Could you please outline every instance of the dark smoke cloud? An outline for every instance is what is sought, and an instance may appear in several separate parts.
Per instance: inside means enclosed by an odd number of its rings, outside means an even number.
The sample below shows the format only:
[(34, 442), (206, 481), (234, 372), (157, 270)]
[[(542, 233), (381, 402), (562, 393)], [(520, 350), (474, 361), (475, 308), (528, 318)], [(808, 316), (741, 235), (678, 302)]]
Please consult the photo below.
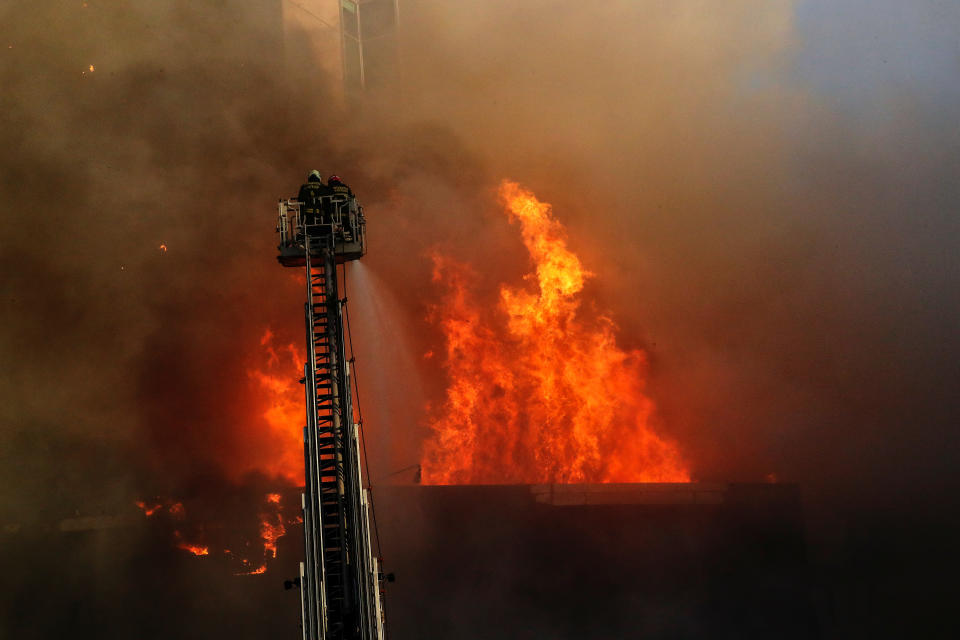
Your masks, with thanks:
[[(242, 267), (245, 257), (269, 248), (251, 229), (255, 221), (246, 201), (259, 190), (252, 181), (266, 179), (276, 181), (279, 167), (289, 154), (266, 141), (280, 136), (290, 126), (281, 100), (245, 100), (280, 70), (267, 64), (246, 69), (236, 42), (202, 48), (213, 35), (222, 36), (221, 11), (184, 5), (82, 8), (72, 2), (9, 9), (4, 23), (4, 348), (14, 389), (5, 404), (12, 410), (6, 433), (34, 432), (33, 438), (57, 440), (64, 436), (152, 450), (174, 442), (186, 469), (208, 456), (199, 448), (216, 449), (209, 417), (202, 410), (229, 416), (231, 341), (270, 321), (270, 306), (258, 302), (264, 271)], [(14, 452), (7, 468), (24, 485), (37, 479), (16, 469), (38, 451)], [(235, 18), (251, 37), (272, 35), (253, 28), (250, 15)], [(256, 319), (237, 311), (244, 307), (267, 307)], [(97, 470), (85, 475), (93, 485), (83, 488), (95, 495)], [(39, 414), (40, 427), (31, 430), (23, 420)], [(152, 410), (158, 402), (167, 402), (158, 416)], [(165, 475), (181, 465), (162, 464)]]
[[(314, 167), (343, 174), (359, 193), (371, 220), (370, 255), (349, 275), (374, 478), (415, 462), (423, 433), (418, 414), (443, 383), (421, 357), (438, 339), (424, 324), (429, 266), (423, 254), (433, 246), (480, 265), (489, 290), (525, 271), (524, 249), (493, 200), (494, 186), (502, 176), (519, 180), (554, 205), (594, 278), (589, 293), (620, 322), (622, 342), (651, 352), (652, 388), (665, 432), (682, 443), (700, 479), (757, 480), (770, 473), (805, 486), (814, 548), (827, 557), (825, 577), (841, 594), (862, 549), (873, 549), (881, 566), (871, 598), (901, 592), (899, 576), (927, 577), (907, 561), (911, 536), (896, 522), (919, 521), (929, 531), (950, 531), (940, 515), (955, 503), (957, 340), (958, 95), (940, 86), (955, 83), (956, 46), (940, 25), (958, 25), (957, 10), (931, 0), (911, 10), (884, 5), (856, 30), (840, 34), (824, 24), (857, 25), (857, 17), (813, 3), (738, 1), (713, 3), (403, 2), (402, 72), (393, 86), (355, 106), (343, 100), (331, 64), (314, 65), (308, 55), (311, 33), (284, 33), (280, 3), (209, 2), (11, 3), (0, 8), (0, 244), (2, 396), (0, 516), (4, 522), (42, 523), (82, 510), (119, 511), (146, 493), (181, 495), (206, 503), (275, 481), (245, 474), (277, 445), (266, 436), (238, 428), (256, 408), (256, 388), (245, 373), (264, 329), (271, 326), (282, 342), (300, 343), (300, 286), (273, 263), (272, 205)], [(904, 34), (899, 40), (875, 22), (892, 15)], [(937, 69), (924, 64), (935, 49), (953, 51)], [(837, 629), (861, 614), (839, 611)]]

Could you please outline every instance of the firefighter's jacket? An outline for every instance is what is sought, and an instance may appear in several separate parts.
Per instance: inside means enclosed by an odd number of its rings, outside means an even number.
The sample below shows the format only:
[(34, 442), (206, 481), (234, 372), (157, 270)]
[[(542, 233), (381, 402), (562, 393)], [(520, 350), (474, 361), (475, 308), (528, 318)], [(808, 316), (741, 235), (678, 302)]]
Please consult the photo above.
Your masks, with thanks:
[(320, 197), (333, 194), (329, 187), (318, 181), (309, 181), (302, 185), (299, 191), (298, 199), (302, 204), (302, 214), (306, 220), (306, 224), (313, 224), (317, 222), (322, 213)]
[(346, 184), (338, 181), (335, 181), (330, 183), (328, 188), (336, 195), (342, 195), (350, 197), (354, 196), (351, 190)]

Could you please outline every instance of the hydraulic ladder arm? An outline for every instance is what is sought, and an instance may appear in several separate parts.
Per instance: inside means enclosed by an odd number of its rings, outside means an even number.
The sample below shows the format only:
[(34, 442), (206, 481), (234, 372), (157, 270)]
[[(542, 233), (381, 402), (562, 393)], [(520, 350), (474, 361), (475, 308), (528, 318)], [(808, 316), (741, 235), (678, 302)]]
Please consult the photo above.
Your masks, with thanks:
[(307, 418), (304, 430), (305, 487), (302, 499), (306, 556), (300, 570), (303, 640), (383, 640), (382, 579), (378, 559), (374, 556), (369, 513), (371, 499), (362, 479), (358, 427), (354, 422), (350, 377), (350, 363), (346, 358), (342, 301), (338, 294), (337, 265), (365, 254), (365, 222), (361, 211), (353, 199), (337, 203), (339, 216), (333, 216), (325, 224), (303, 225), (297, 201), (281, 201), (279, 223), (281, 265), (305, 268), (306, 286), (305, 322), (308, 358), (303, 369)]

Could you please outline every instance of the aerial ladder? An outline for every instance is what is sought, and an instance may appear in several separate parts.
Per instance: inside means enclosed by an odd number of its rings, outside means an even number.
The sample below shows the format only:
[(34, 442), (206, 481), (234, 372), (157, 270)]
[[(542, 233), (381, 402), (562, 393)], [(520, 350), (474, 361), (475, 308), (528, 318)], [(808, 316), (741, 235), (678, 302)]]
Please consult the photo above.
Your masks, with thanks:
[(370, 523), (371, 496), (362, 479), (359, 426), (355, 421), (351, 393), (351, 361), (347, 359), (343, 315), (347, 299), (338, 297), (338, 266), (366, 254), (366, 224), (363, 211), (353, 196), (339, 194), (321, 197), (318, 215), (305, 215), (304, 204), (294, 199), (280, 200), (277, 225), (280, 240), (278, 261), (285, 267), (304, 268), (306, 277), (305, 315), (307, 354), (303, 380), (307, 406), (304, 434), (305, 487), (302, 498), (306, 558), (299, 565), (303, 640), (384, 640), (383, 577), (373, 546)]

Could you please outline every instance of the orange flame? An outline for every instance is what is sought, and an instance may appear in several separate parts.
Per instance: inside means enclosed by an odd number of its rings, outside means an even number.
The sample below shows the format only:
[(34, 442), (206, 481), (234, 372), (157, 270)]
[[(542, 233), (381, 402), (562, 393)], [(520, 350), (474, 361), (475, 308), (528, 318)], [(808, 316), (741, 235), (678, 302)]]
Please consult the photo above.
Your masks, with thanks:
[(273, 558), (277, 558), (277, 540), (286, 533), (286, 529), (283, 523), (283, 518), (280, 509), (280, 494), (267, 494), (267, 500), (268, 504), (275, 505), (276, 509), (272, 514), (261, 514), (260, 532), (263, 542), (265, 558), (268, 554)]
[(204, 545), (195, 544), (189, 543), (184, 541), (180, 532), (175, 530), (174, 532), (174, 536), (177, 542), (176, 547), (189, 552), (196, 556), (202, 556), (209, 555), (209, 547)]
[(155, 501), (148, 505), (145, 501), (139, 500), (133, 503), (141, 509), (148, 518), (165, 508), (171, 517), (178, 519), (183, 519), (186, 515), (183, 505), (179, 502), (173, 502), (168, 499), (161, 500), (159, 497)]
[(154, 515), (158, 510), (162, 509), (163, 505), (159, 503), (153, 504), (149, 506), (143, 501), (135, 501), (136, 506), (143, 510), (146, 517), (150, 517)]
[[(283, 512), (282, 495), (278, 493), (268, 493), (265, 497), (266, 509), (259, 512), (259, 531), (263, 557), (263, 562), (255, 565), (248, 559), (226, 548), (221, 549), (223, 554), (239, 560), (243, 569), (238, 575), (262, 574), (267, 571), (266, 559), (277, 557), (277, 541), (286, 534), (285, 517)], [(165, 510), (171, 519), (186, 522), (186, 510), (181, 502), (175, 502), (169, 499), (158, 498), (152, 503), (138, 500), (134, 503), (149, 517)], [(184, 550), (196, 556), (210, 555), (211, 549), (220, 547), (200, 543), (188, 542), (181, 531), (183, 526), (179, 524), (177, 529), (173, 530), (174, 544), (176, 548)], [(183, 523), (193, 531), (191, 537), (204, 537), (204, 525), (187, 522)], [(289, 519), (290, 525), (303, 521), (301, 517)], [(246, 540), (245, 547), (257, 546)]]
[(294, 485), (302, 485), (304, 481), (303, 458), (303, 441), (302, 426), (305, 420), (304, 397), (303, 387), (298, 381), (298, 373), (302, 371), (305, 353), (292, 344), (278, 345), (273, 333), (268, 327), (259, 341), (267, 357), (266, 362), (247, 369), (248, 376), (256, 382), (263, 395), (265, 407), (262, 416), (265, 423), (257, 423), (257, 430), (265, 427), (276, 447), (269, 455), (260, 457), (257, 461), (258, 469), (271, 475), (282, 477)]
[(449, 380), (444, 403), (432, 411), (429, 423), (432, 433), (424, 446), (423, 483), (431, 484), (570, 482), (689, 482), (690, 474), (676, 446), (655, 432), (652, 425), (653, 403), (645, 393), (646, 361), (644, 351), (621, 349), (616, 342), (616, 325), (609, 316), (580, 313), (581, 293), (590, 274), (567, 246), (565, 228), (552, 217), (551, 207), (514, 182), (503, 181), (499, 192), (511, 221), (517, 222), (536, 271), (525, 278), (537, 284), (532, 288), (501, 286), (496, 313), (474, 302), (468, 290), (472, 276), (468, 268), (440, 255), (434, 256), (434, 281), (446, 286), (445, 300), (430, 311), (445, 336), (444, 368)]
[[(266, 564), (261, 564), (261, 565), (248, 571), (243, 571), (233, 574), (239, 576), (250, 575), (257, 575), (262, 574), (266, 572), (267, 568)], [(244, 564), (248, 564), (246, 560), (243, 560)]]
[(188, 551), (194, 555), (199, 556), (204, 556), (209, 554), (209, 548), (206, 546), (188, 544), (184, 544), (178, 545), (178, 548), (183, 549)]
[[(267, 447), (257, 447), (248, 461), (238, 462), (231, 470), (239, 477), (254, 470), (293, 485), (303, 483), (302, 425), (304, 421), (304, 392), (296, 374), (301, 368), (305, 355), (292, 344), (285, 344), (277, 339), (271, 330), (267, 329), (260, 339), (261, 350), (253, 351), (247, 371), (255, 396), (249, 416), (249, 423), (241, 425), (255, 443), (267, 443)], [(223, 538), (211, 540), (209, 545), (185, 541), (182, 531), (192, 538), (205, 531), (203, 525), (196, 523), (196, 513), (190, 519), (182, 502), (158, 497), (151, 501), (137, 500), (136, 504), (148, 518), (167, 513), (170, 521), (178, 521), (178, 530), (173, 531), (174, 545), (197, 556), (220, 552), (242, 563), (240, 575), (262, 574), (268, 570), (266, 560), (277, 557), (279, 539), (287, 533), (288, 518), (283, 514), (282, 493), (269, 493), (264, 496), (265, 505), (255, 509), (250, 515), (258, 525), (259, 539), (245, 541), (246, 551), (239, 553), (223, 549), (218, 542)], [(289, 519), (289, 525), (297, 524), (298, 519)], [(248, 550), (254, 559), (245, 558)]]

